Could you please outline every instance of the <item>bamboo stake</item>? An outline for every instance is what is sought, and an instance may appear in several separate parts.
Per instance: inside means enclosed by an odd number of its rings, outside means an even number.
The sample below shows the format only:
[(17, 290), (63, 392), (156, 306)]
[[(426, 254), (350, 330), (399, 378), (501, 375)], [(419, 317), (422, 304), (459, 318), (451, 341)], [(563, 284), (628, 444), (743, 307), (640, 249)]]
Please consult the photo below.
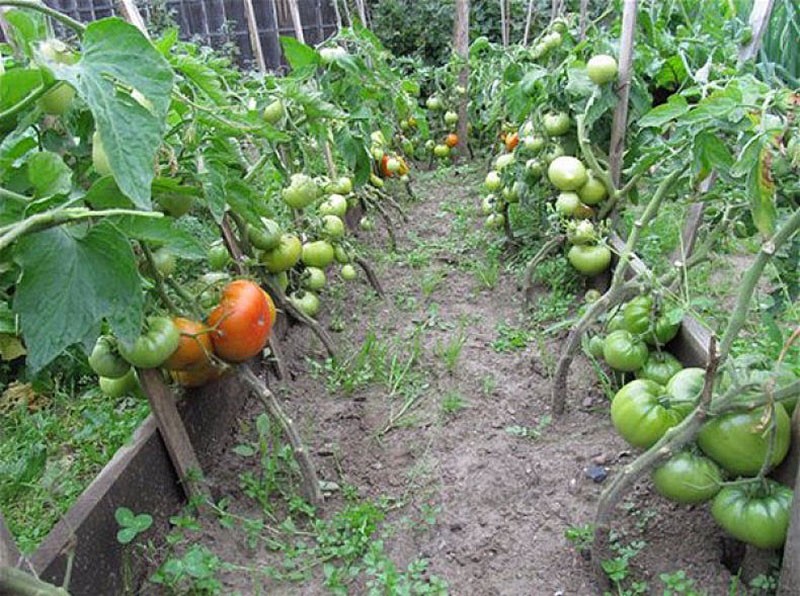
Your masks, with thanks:
[(361, 22), (362, 26), (367, 27), (367, 21), (366, 10), (364, 0), (356, 0), (356, 4)]
[(499, 0), (500, 5), (501, 27), (501, 37), (503, 46), (506, 47), (509, 45), (506, 9), (506, 4), (505, 0)]
[[(453, 47), (455, 52), (463, 62), (458, 77), (459, 86), (466, 90), (469, 86), (469, 18), (470, 4), (469, 0), (456, 0), (455, 10), (454, 37)], [(468, 147), (468, 102), (469, 94), (467, 90), (459, 99), (458, 112), (458, 129), (459, 145), (461, 149)], [(460, 152), (459, 158), (466, 157), (466, 151)]]
[(253, 4), (252, 0), (243, 0), (250, 42), (251, 46), (259, 71), (263, 73), (267, 72), (267, 67), (264, 56), (260, 38), (258, 31), (258, 26)]
[(588, 17), (588, 6), (589, 0), (581, 0), (580, 9), (580, 39), (581, 41), (585, 40), (586, 36), (587, 25)]
[(630, 87), (637, 5), (637, 0), (624, 0), (619, 62), (620, 67), (617, 91), (618, 95), (618, 101), (614, 115), (612, 128), (610, 149), (609, 153), (611, 177), (615, 188), (619, 188), (620, 184), (622, 165), (622, 158), (625, 146), (625, 134), (627, 127), (628, 106)]

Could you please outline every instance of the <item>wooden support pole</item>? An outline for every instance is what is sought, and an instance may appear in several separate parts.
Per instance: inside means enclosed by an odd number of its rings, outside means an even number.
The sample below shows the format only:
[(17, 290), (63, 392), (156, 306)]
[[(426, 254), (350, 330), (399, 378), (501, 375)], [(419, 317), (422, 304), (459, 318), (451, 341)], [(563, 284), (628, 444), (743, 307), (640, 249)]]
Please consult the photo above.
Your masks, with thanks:
[(185, 427), (177, 409), (174, 397), (170, 388), (163, 382), (159, 369), (137, 369), (139, 380), (146, 395), (168, 453), (180, 480), (185, 493), (189, 499), (199, 498), (203, 500), (210, 500), (210, 496), (207, 486), (201, 477), (202, 469)]
[(755, 57), (760, 47), (763, 36), (767, 29), (774, 4), (774, 0), (755, 0), (749, 19), (749, 25), (752, 30), (752, 37), (750, 41), (740, 49), (738, 60), (739, 65)]
[(118, 9), (123, 18), (139, 29), (145, 36), (149, 38), (149, 34), (147, 30), (145, 22), (133, 0), (118, 0)]
[(469, 84), (469, 18), (470, 4), (469, 0), (456, 0), (455, 8), (454, 39), (453, 47), (455, 52), (463, 62), (458, 78), (459, 85), (467, 91), (459, 98), (458, 113), (458, 119), (459, 155), (460, 159), (466, 158), (468, 143), (468, 102), (469, 94), (468, 90)]
[(305, 41), (302, 23), (300, 16), (297, 0), (288, 0), (288, 3), (296, 38), (302, 43), (305, 43)]
[(800, 593), (800, 507), (798, 495), (800, 495), (800, 473), (798, 473), (798, 448), (794, 447), (800, 439), (800, 409), (796, 409), (792, 418), (792, 443), (793, 447), (790, 452), (791, 462), (782, 465), (795, 475), (794, 482), (794, 491), (795, 497), (792, 509), (786, 543), (784, 547), (783, 561), (779, 580), (777, 596), (793, 596)]
[(246, 19), (251, 47), (256, 61), (256, 65), (261, 73), (267, 72), (267, 68), (258, 30), (258, 25), (252, 0), (243, 0)]
[(0, 513), (0, 567), (17, 567), (22, 558), (22, 556), (13, 537), (7, 527), (3, 518), (2, 513)]
[(621, 40), (620, 46), (618, 87), (617, 88), (618, 100), (613, 119), (610, 150), (609, 152), (611, 176), (615, 187), (619, 188), (621, 176), (623, 154), (625, 146), (625, 135), (627, 128), (628, 106), (630, 87), (637, 5), (637, 0), (624, 0)]
[(356, 0), (356, 4), (359, 16), (362, 26), (367, 27), (367, 20), (366, 9), (364, 0)]
[(524, 32), (523, 41), (523, 45), (526, 46), (528, 45), (530, 30), (532, 20), (534, 1), (536, 0), (529, 0), (526, 16), (526, 22)]
[(500, 7), (501, 27), (501, 38), (503, 46), (506, 47), (509, 45), (508, 32), (507, 22), (506, 5), (506, 0), (499, 0)]
[(589, 0), (581, 0), (580, 7), (580, 39), (581, 41), (585, 40), (588, 20), (588, 8)]
[(343, 26), (342, 19), (338, 4), (338, 0), (331, 0), (334, 11), (336, 24), (337, 28), (337, 32), (340, 32)]

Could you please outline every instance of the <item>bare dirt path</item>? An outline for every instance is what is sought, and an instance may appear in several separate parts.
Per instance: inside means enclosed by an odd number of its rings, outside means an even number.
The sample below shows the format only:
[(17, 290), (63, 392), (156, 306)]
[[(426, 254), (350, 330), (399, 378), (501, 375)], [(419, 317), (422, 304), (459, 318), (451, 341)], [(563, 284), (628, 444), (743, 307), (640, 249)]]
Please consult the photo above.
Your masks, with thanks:
[[(381, 233), (369, 242), (387, 297), (379, 301), (362, 280), (356, 286), (333, 282), (321, 321), (334, 330), (345, 361), (326, 364), (322, 349), (306, 329), (292, 328), (287, 345), (292, 381), (277, 389), (308, 443), (331, 497), (315, 522), (305, 516), (297, 499), (284, 504), (286, 452), (259, 448), (255, 404), (239, 430), (238, 447), (216, 462), (209, 476), (217, 487), (232, 496), (220, 523), (206, 523), (198, 530), (184, 532), (173, 557), (184, 556), (190, 544), (200, 545), (210, 574), (225, 594), (388, 594), (445, 593), (464, 595), (597, 594), (589, 564), (565, 537), (590, 521), (601, 486), (586, 475), (587, 468), (596, 464), (613, 474), (632, 454), (608, 422), (607, 400), (587, 362), (578, 360), (571, 379), (569, 413), (562, 421), (548, 417), (549, 379), (563, 335), (546, 335), (522, 311), (516, 272), (499, 261), (477, 216), (479, 171), (468, 168), (444, 174), (425, 173), (415, 186), (419, 200), (408, 204), (411, 223), (397, 226), (399, 253), (387, 254)], [(685, 570), (707, 594), (726, 594), (730, 574), (721, 566), (718, 535), (707, 512), (668, 506), (644, 484), (620, 513), (619, 545), (644, 547), (631, 561), (630, 578), (648, 581), (653, 594), (663, 592), (658, 573)], [(541, 288), (534, 317), (553, 307), (548, 288)], [(269, 433), (261, 428), (262, 447), (270, 443)]]

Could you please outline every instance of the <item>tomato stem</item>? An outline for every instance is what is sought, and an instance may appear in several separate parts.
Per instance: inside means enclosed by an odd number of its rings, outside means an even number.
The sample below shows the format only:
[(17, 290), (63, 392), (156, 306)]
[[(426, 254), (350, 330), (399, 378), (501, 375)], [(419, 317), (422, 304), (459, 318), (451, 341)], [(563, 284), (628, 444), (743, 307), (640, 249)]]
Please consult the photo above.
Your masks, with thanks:
[(78, 21), (62, 13), (47, 6), (42, 2), (34, 0), (0, 0), (0, 6), (6, 6), (18, 8), (24, 8), (38, 11), (58, 21), (77, 32), (81, 37), (85, 32), (86, 26)]

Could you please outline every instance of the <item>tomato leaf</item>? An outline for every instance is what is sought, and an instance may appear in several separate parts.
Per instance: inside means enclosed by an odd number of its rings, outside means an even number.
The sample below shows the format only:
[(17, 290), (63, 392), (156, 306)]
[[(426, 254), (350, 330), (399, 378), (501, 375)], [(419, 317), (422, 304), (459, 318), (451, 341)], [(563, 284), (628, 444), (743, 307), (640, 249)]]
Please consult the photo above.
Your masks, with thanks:
[(107, 221), (92, 227), (82, 236), (72, 234), (73, 228), (57, 227), (24, 237), (16, 244), (14, 258), (23, 270), (15, 293), (13, 307), (19, 317), (22, 334), (29, 353), (27, 363), (33, 372), (40, 370), (69, 346), (78, 342), (93, 343), (99, 333), (102, 319), (107, 319), (114, 333), (123, 341), (133, 341), (139, 334), (142, 320), (143, 296), (133, 251), (123, 234)]
[(7, 71), (0, 75), (0, 111), (4, 111), (11, 108), (20, 102), (34, 91), (43, 85), (42, 71), (38, 69), (24, 69), (20, 68)]
[(698, 180), (703, 180), (711, 173), (712, 169), (727, 171), (733, 163), (733, 157), (726, 145), (722, 142), (718, 136), (707, 131), (703, 131), (694, 138), (694, 159), (693, 172)]
[(28, 178), (35, 190), (37, 197), (45, 197), (60, 194), (68, 194), (72, 187), (72, 171), (64, 162), (61, 156), (49, 151), (42, 151), (32, 155), (28, 160)]
[(18, 46), (22, 47), (23, 51), (29, 58), (33, 56), (32, 46), (35, 42), (47, 39), (48, 35), (48, 28), (47, 17), (43, 14), (35, 11), (18, 9), (20, 10), (11, 10), (3, 14), (4, 19), (11, 25), (11, 37)]
[(311, 65), (318, 64), (320, 60), (319, 55), (313, 48), (299, 41), (293, 37), (281, 36), (280, 41), (284, 55), (291, 68), (295, 71), (303, 69)]
[(776, 186), (770, 171), (772, 159), (772, 154), (767, 146), (763, 146), (759, 153), (758, 158), (747, 177), (747, 191), (749, 196), (751, 213), (754, 224), (764, 238), (770, 237), (774, 231), (775, 223), (777, 215), (775, 203)]
[[(167, 62), (137, 28), (117, 18), (106, 18), (88, 24), (83, 41), (81, 58), (75, 65), (51, 64), (51, 68), (57, 76), (73, 85), (91, 110), (114, 177), (120, 189), (133, 200), (137, 207), (149, 210), (151, 182), (154, 176), (153, 163), (161, 141), (173, 84), (173, 72)], [(133, 90), (142, 96), (137, 100), (132, 94)]]
[(654, 127), (660, 127), (672, 120), (678, 118), (688, 112), (689, 106), (685, 98), (682, 96), (675, 94), (668, 99), (667, 103), (658, 106), (652, 109), (639, 120), (639, 125), (641, 128)]
[(170, 217), (157, 218), (149, 218), (129, 216), (113, 218), (113, 222), (127, 237), (168, 247), (178, 257), (191, 260), (200, 260), (207, 258), (207, 250), (198, 238), (180, 227), (180, 221)]

